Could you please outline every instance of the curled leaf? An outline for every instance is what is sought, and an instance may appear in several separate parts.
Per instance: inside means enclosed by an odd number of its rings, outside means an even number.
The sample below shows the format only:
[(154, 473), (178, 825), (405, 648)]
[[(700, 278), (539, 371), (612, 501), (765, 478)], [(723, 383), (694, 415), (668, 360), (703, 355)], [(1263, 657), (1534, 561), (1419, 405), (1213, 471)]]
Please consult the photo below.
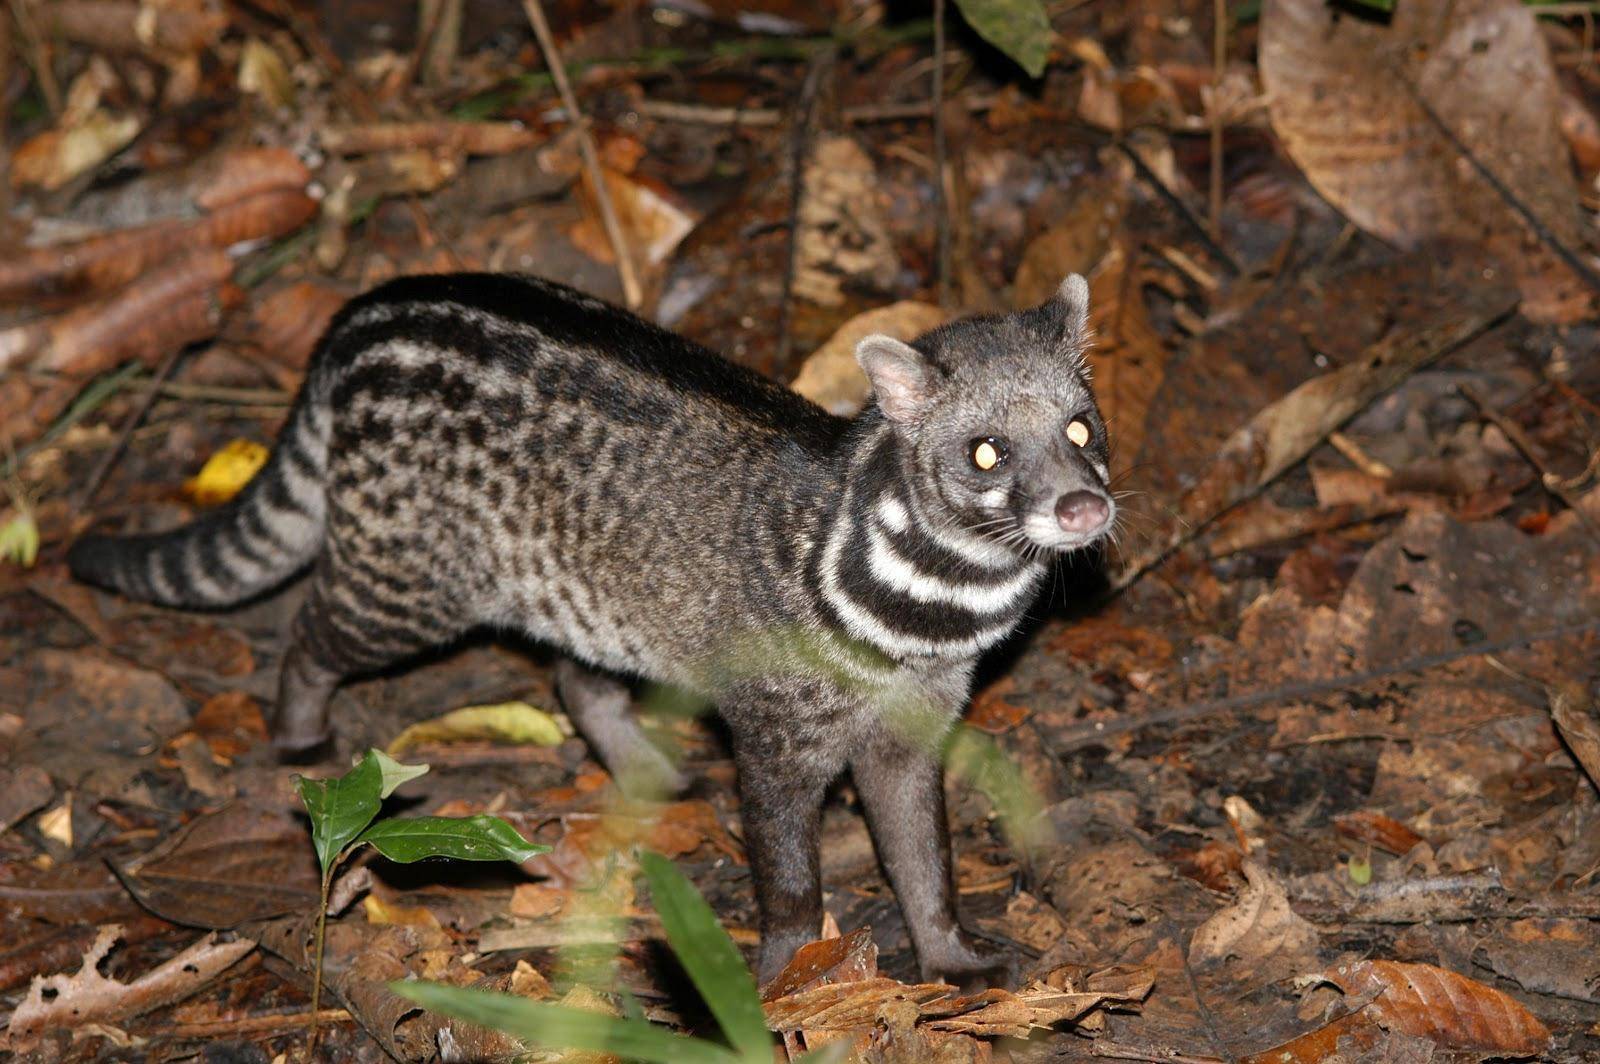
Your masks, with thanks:
[(186, 480), (183, 486), (184, 494), (199, 505), (206, 506), (220, 505), (237, 495), (266, 463), (270, 455), (269, 449), (258, 443), (243, 439), (234, 439), (212, 454), (195, 476)]

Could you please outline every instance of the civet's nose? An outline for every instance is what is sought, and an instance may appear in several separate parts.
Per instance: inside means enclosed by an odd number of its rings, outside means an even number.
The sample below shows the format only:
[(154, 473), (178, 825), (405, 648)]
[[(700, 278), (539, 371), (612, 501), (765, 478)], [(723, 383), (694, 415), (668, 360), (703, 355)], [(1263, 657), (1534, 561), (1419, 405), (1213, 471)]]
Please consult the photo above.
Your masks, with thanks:
[(1055, 504), (1055, 513), (1061, 528), (1067, 532), (1082, 533), (1095, 531), (1105, 524), (1109, 515), (1109, 508), (1105, 499), (1096, 493), (1086, 490), (1079, 490), (1062, 495)]

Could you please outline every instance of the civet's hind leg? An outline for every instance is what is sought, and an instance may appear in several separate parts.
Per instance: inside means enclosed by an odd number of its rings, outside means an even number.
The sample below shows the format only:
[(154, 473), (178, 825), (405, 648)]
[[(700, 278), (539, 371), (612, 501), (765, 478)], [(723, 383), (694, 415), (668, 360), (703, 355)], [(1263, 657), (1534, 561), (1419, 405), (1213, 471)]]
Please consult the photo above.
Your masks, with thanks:
[(642, 796), (675, 796), (683, 791), (689, 781), (649, 739), (632, 707), (629, 688), (617, 679), (592, 670), (570, 659), (561, 659), (555, 667), (555, 681), (560, 699), (569, 717), (600, 760), (625, 788)]

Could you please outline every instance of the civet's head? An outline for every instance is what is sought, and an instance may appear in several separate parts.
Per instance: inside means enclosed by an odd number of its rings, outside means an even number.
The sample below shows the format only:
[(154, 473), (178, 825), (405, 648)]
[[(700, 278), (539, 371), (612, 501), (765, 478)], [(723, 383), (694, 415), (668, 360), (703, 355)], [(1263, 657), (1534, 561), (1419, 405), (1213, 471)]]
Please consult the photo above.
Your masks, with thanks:
[(1045, 304), (1018, 313), (961, 319), (928, 333), (909, 344), (883, 335), (868, 336), (857, 346), (857, 357), (871, 382), (877, 405), (903, 443), (912, 488), (921, 504), (936, 508), (961, 527), (1020, 549), (1072, 550), (1092, 543), (1111, 530), (1116, 508), (1109, 489), (1107, 433), (1089, 384), (1086, 362), (1088, 287), (1083, 277), (1071, 274)]

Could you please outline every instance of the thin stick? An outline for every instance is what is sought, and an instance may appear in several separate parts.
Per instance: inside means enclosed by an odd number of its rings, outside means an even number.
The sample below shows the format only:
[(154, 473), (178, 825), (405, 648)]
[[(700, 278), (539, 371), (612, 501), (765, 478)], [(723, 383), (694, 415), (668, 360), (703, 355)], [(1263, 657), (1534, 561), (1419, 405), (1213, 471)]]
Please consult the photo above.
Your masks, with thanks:
[(1192, 703), (1115, 720), (1075, 726), (1054, 737), (1050, 750), (1059, 757), (1082, 747), (1103, 743), (1108, 737), (1139, 731), (1155, 725), (1185, 723), (1213, 716), (1221, 716), (1278, 702), (1291, 702), (1354, 689), (1407, 673), (1421, 672), (1468, 658), (1505, 652), (1535, 644), (1600, 631), (1600, 620), (1588, 620), (1538, 632), (1416, 657), (1354, 673), (1289, 683), (1258, 691)]
[(1535, 237), (1559, 258), (1593, 289), (1600, 292), (1600, 274), (1557, 237), (1472, 151), (1443, 120), (1407, 77), (1400, 76), (1399, 80), (1428, 120), (1437, 130), (1491, 187), (1531, 230)]
[(947, 190), (948, 165), (943, 105), (944, 95), (945, 25), (945, 0), (934, 0), (934, 66), (932, 100), (934, 154), (936, 167), (935, 180), (935, 207), (937, 235), (936, 267), (938, 286), (938, 304), (948, 306), (950, 293), (951, 251), (951, 231)]
[(1130, 161), (1141, 178), (1147, 182), (1164, 202), (1168, 204), (1202, 244), (1219, 260), (1230, 275), (1239, 276), (1245, 271), (1234, 257), (1213, 238), (1208, 228), (1179, 196), (1171, 190), (1137, 153), (1125, 141), (1117, 140), (1115, 145)]
[(578, 141), (587, 179), (595, 196), (604, 229), (617, 260), (617, 269), (626, 302), (630, 309), (637, 309), (642, 303), (643, 295), (630, 252), (626, 243), (594, 145), (587, 119), (580, 109), (567, 77), (563, 60), (551, 33), (540, 0), (523, 0), (523, 7), (532, 26), (554, 83), (578, 135)]
[(169, 353), (161, 365), (148, 390), (133, 413), (119, 431), (115, 444), (102, 457), (78, 493), (73, 508), (80, 511), (87, 507), (99, 487), (124, 451), (135, 430), (144, 419), (160, 394), (161, 390), (173, 373), (186, 348), (181, 346)]
[(1600, 542), (1600, 528), (1581, 506), (1581, 501), (1566, 488), (1565, 482), (1543, 462), (1531, 440), (1519, 425), (1494, 408), (1473, 384), (1460, 384), (1458, 390), (1475, 405), (1481, 414), (1501, 431), (1524, 458), (1540, 475), (1540, 481), (1545, 490), (1569, 508), (1582, 523), (1593, 538)]
[(1210, 105), (1210, 145), (1209, 200), (1211, 235), (1220, 243), (1222, 236), (1221, 224), (1223, 171), (1223, 132), (1220, 97), (1225, 61), (1227, 23), (1228, 15), (1225, 0), (1214, 0), (1213, 7), (1214, 26), (1212, 91)]
[(805, 195), (805, 175), (816, 103), (823, 77), (832, 68), (833, 52), (822, 52), (811, 59), (803, 82), (790, 136), (790, 193), (788, 205), (786, 255), (779, 310), (776, 364), (781, 367), (787, 367), (792, 350), (793, 288), (798, 269), (800, 238), (800, 215)]

